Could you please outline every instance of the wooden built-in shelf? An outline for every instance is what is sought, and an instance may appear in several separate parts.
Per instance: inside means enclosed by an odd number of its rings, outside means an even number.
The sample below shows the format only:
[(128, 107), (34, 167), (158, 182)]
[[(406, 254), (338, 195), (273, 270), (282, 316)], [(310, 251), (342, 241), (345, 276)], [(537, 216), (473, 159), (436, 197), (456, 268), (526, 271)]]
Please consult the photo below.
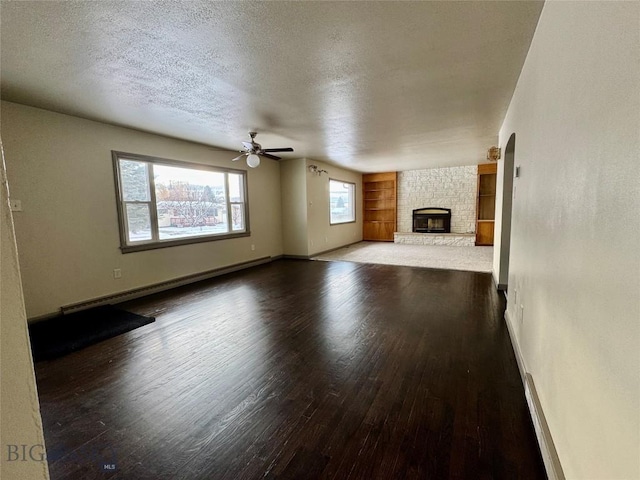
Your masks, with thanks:
[(371, 241), (393, 241), (396, 228), (396, 194), (397, 172), (367, 174), (363, 175), (363, 188), (365, 207), (364, 207), (363, 230), (363, 239)]
[(491, 246), (494, 242), (495, 201), (496, 191), (497, 169), (497, 164), (494, 163), (490, 164), (483, 164), (478, 166), (477, 208), (476, 227), (476, 240), (475, 244), (478, 246)]

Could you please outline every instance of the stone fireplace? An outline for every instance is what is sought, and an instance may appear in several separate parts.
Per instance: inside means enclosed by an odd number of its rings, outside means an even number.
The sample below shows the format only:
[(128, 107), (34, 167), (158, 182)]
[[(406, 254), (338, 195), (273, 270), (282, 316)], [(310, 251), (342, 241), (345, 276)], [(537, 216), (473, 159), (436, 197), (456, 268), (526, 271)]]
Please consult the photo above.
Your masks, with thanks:
[(413, 210), (413, 233), (451, 233), (451, 209), (436, 207), (427, 207)]
[[(397, 230), (394, 234), (394, 242), (402, 244), (421, 245), (475, 246), (477, 187), (477, 165), (468, 166), (413, 170), (398, 172), (397, 211)], [(439, 205), (438, 207), (430, 208), (420, 207), (424, 205)], [(413, 213), (418, 213), (417, 220)]]

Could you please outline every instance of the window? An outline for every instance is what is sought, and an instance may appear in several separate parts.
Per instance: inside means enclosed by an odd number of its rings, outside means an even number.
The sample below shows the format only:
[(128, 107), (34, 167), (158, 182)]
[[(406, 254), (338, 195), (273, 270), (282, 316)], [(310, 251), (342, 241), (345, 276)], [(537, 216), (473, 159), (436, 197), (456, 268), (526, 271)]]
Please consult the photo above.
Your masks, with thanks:
[(335, 224), (355, 222), (355, 184), (336, 180), (329, 180), (330, 209), (330, 224)]
[(246, 171), (225, 169), (114, 151), (113, 156), (116, 182), (121, 241), (121, 248), (124, 253), (162, 247), (249, 235), (246, 198)]

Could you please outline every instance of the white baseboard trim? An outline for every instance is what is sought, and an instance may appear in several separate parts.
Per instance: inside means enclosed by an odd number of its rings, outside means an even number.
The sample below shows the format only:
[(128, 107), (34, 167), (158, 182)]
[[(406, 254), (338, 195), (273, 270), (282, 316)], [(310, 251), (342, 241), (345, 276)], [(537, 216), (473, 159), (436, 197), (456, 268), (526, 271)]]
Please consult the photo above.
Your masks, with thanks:
[(507, 284), (505, 283), (499, 283), (499, 282), (496, 276), (496, 273), (493, 269), (491, 273), (492, 274), (492, 278), (494, 286), (497, 290), (504, 292), (506, 292), (507, 288)]
[(559, 458), (537, 393), (532, 375), (527, 372), (526, 365), (516, 338), (514, 333), (512, 324), (507, 310), (505, 312), (505, 319), (521, 377), (524, 387), (526, 400), (547, 474), (549, 480), (565, 480), (565, 478)]
[(519, 346), (517, 342), (509, 314), (508, 308), (504, 315), (505, 321), (509, 334), (512, 346), (516, 359), (523, 386), (525, 386), (526, 368)]
[(497, 276), (496, 278), (496, 274), (495, 270), (492, 269), (491, 274), (493, 282), (494, 287), (497, 289), (500, 289), (498, 288), (499, 282)]

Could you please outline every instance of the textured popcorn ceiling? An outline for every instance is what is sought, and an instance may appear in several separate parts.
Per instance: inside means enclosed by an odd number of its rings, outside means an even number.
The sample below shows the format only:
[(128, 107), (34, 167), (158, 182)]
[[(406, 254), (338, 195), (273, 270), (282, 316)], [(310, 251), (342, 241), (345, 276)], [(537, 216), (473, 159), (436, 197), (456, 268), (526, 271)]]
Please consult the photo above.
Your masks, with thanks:
[(296, 151), (289, 158), (305, 156), (362, 171), (384, 171), (473, 164), (484, 159), (487, 148), (495, 142), (530, 42), (543, 3), (518, 1), (502, 2), (201, 2), (83, 1), (1, 2), (1, 92), (3, 99), (236, 151), (251, 129), (260, 132), (256, 140), (266, 148), (293, 146)]

